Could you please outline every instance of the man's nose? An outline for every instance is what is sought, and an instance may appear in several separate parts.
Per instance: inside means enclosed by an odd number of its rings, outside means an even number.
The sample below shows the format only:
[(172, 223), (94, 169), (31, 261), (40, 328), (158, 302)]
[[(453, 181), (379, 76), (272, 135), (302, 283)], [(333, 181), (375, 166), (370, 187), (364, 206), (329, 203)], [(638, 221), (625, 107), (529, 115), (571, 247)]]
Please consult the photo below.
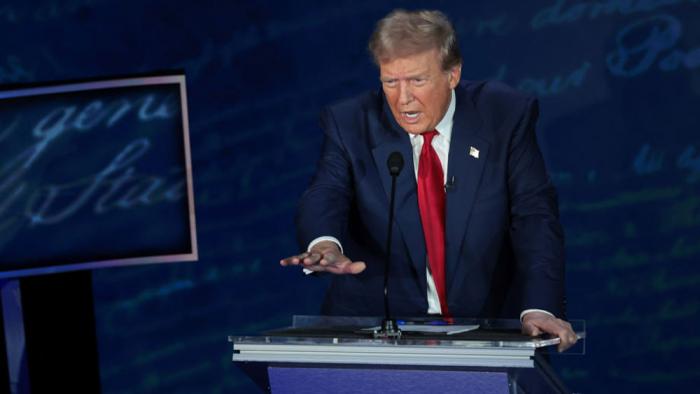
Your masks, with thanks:
[(399, 91), (399, 96), (400, 104), (405, 105), (405, 104), (409, 104), (413, 99), (412, 91), (411, 90), (410, 86), (407, 81), (401, 81), (399, 85), (400, 93)]

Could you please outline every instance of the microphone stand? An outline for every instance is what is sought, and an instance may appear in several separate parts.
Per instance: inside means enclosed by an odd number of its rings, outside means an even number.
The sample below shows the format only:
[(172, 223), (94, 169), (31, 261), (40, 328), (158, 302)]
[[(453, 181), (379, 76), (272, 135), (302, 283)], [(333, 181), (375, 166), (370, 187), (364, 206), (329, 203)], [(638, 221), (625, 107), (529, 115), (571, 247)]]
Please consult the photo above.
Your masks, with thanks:
[(391, 251), (391, 245), (395, 199), (396, 183), (397, 177), (403, 166), (403, 158), (399, 152), (393, 152), (389, 157), (387, 164), (392, 178), (391, 187), (388, 228), (387, 232), (386, 255), (384, 278), (384, 302), (385, 316), (382, 322), (381, 329), (373, 333), (374, 338), (389, 339), (399, 339), (402, 333), (398, 326), (396, 319), (392, 318), (389, 305), (388, 294), (388, 280), (390, 271)]

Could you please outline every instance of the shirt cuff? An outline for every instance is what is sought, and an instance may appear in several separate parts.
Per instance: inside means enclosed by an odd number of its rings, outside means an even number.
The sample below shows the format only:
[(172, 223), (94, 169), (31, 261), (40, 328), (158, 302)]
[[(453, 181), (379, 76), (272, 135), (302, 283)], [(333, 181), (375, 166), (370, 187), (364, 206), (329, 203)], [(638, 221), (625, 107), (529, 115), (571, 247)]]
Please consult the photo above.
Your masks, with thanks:
[(522, 311), (520, 315), (520, 321), (522, 322), (524, 315), (531, 312), (541, 312), (549, 315), (553, 317), (555, 317), (554, 314), (551, 313), (545, 310), (537, 309), (527, 309), (523, 311)]
[[(322, 236), (315, 239), (310, 242), (307, 248), (307, 252), (311, 250), (313, 246), (323, 241), (329, 241), (333, 242), (337, 244), (340, 250), (341, 254), (343, 254), (343, 248), (340, 242), (337, 238), (330, 236)], [(303, 273), (307, 275), (312, 274), (314, 271), (304, 268)]]
[(329, 241), (333, 242), (337, 244), (340, 250), (341, 254), (345, 254), (343, 252), (343, 248), (340, 242), (337, 238), (330, 236), (322, 236), (315, 239), (310, 242), (307, 248), (307, 252), (311, 250), (313, 246), (323, 241)]

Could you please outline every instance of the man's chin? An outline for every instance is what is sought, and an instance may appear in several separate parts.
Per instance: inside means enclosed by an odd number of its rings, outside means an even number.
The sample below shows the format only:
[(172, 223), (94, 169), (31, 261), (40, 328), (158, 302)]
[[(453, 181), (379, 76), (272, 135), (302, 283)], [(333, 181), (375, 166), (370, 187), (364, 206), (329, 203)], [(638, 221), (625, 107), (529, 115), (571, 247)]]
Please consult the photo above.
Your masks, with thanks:
[(410, 134), (421, 134), (425, 132), (426, 131), (425, 126), (423, 126), (416, 124), (400, 124), (403, 130)]

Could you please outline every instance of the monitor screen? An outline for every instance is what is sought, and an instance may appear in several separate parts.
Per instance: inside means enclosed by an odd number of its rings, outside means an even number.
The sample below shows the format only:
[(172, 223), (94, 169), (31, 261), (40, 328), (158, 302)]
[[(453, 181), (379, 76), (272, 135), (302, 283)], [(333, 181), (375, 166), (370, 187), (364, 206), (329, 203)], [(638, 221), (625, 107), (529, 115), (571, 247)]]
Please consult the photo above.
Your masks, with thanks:
[(0, 277), (14, 277), (122, 265), (197, 260), (197, 252), (185, 82), (185, 75), (162, 75), (150, 77), (123, 78), (77, 83), (68, 83), (0, 91)]

